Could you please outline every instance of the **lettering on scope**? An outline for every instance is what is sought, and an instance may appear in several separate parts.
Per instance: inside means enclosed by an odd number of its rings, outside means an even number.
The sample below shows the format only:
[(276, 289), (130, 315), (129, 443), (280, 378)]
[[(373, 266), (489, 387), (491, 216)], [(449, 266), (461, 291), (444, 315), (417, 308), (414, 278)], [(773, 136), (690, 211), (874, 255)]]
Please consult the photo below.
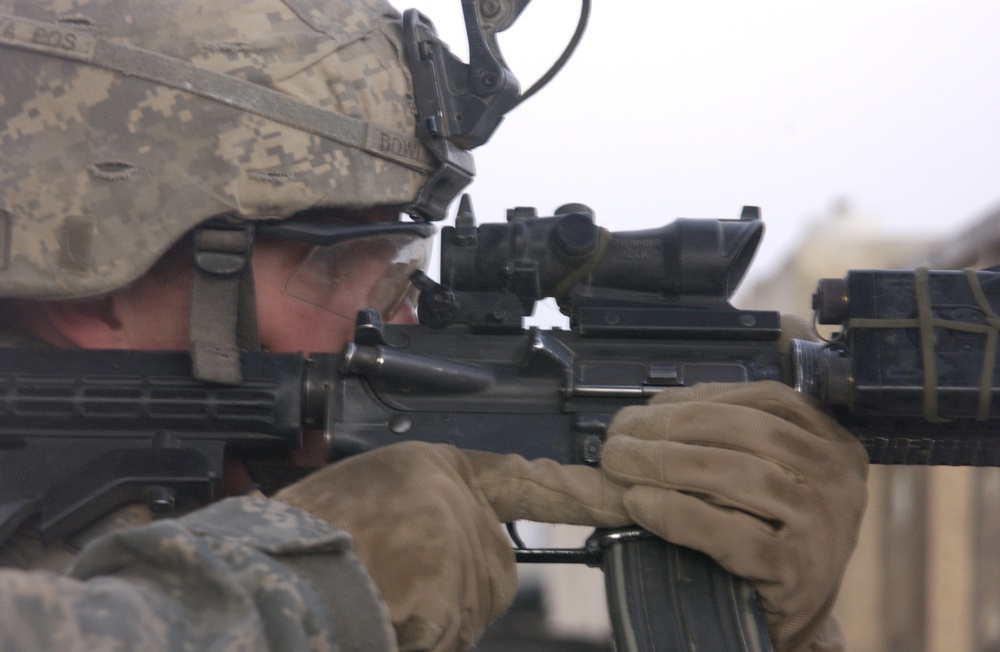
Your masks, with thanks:
[(637, 239), (635, 240), (612, 240), (611, 247), (612, 249), (611, 254), (619, 259), (630, 260), (649, 260), (659, 256), (660, 241), (656, 239)]

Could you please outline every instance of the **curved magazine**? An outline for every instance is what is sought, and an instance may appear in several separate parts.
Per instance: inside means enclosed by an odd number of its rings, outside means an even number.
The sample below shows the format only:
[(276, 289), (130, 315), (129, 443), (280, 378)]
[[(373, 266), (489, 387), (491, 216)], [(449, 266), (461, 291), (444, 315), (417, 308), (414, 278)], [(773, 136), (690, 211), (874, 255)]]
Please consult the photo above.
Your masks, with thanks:
[(720, 652), (774, 652), (767, 634), (757, 595), (749, 581), (733, 576), (704, 554), (650, 536), (642, 539), (608, 543), (603, 562), (607, 595), (616, 652), (687, 652), (693, 650)]

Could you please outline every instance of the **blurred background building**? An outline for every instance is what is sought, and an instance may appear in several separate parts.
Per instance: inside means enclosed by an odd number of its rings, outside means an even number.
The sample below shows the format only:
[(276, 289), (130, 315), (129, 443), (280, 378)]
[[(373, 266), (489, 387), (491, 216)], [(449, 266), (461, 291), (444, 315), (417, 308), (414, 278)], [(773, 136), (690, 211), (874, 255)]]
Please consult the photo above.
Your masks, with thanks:
[[(873, 466), (870, 473), (868, 507), (858, 548), (853, 556), (836, 609), (849, 638), (851, 652), (997, 652), (1000, 645), (1000, 469), (892, 467)], [(1000, 209), (987, 215), (954, 237), (933, 240), (882, 231), (878, 219), (840, 202), (814, 224), (799, 248), (769, 277), (742, 291), (736, 302), (740, 307), (773, 309), (811, 316), (810, 298), (820, 277), (840, 277), (851, 268), (910, 268), (920, 265), (941, 269), (972, 267), (979, 268), (1000, 264)]]

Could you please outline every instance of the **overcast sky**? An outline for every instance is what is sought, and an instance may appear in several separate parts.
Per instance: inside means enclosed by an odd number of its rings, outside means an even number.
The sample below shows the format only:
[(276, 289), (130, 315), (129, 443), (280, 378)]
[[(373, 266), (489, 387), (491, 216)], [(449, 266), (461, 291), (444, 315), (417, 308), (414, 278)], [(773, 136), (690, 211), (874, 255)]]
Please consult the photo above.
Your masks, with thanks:
[[(743, 0), (627, 1), (595, 0), (589, 29), (576, 55), (551, 85), (509, 115), (489, 143), (475, 151), (479, 175), (471, 190), (479, 222), (502, 220), (509, 205), (536, 205), (543, 216), (562, 203), (581, 202), (594, 207), (599, 223), (613, 230), (657, 227), (677, 217), (737, 218), (743, 204), (761, 205), (768, 232), (753, 268), (758, 275), (774, 266), (801, 238), (808, 225), (842, 198), (901, 233), (957, 231), (1000, 206), (1000, 3), (995, 0)], [(501, 42), (505, 55), (525, 89), (558, 55), (575, 26), (579, 4), (572, 0), (535, 0)], [(432, 20), (457, 53), (466, 53), (459, 0), (410, 1)]]

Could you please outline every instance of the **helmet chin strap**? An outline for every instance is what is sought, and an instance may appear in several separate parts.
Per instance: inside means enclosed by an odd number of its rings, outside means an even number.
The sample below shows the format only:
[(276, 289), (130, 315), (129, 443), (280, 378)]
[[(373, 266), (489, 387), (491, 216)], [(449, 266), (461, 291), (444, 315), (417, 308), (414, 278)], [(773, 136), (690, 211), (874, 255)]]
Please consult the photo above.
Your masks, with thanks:
[(242, 382), (239, 350), (260, 351), (260, 345), (252, 266), (250, 262), (255, 228), (251, 224), (227, 222), (223, 219), (216, 219), (197, 227), (194, 232), (194, 271), (191, 300), (190, 331), (193, 374), (197, 379), (224, 384), (237, 384)]

